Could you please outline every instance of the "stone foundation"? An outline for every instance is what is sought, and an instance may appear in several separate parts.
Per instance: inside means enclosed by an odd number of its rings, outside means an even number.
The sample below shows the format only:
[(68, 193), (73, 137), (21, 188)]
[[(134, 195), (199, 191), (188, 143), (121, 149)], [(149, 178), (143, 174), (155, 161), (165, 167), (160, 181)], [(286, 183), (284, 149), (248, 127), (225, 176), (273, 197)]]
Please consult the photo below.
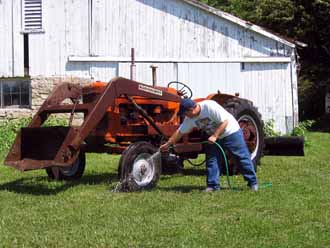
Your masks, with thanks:
[[(38, 110), (42, 104), (47, 98), (50, 93), (52, 92), (53, 88), (59, 84), (64, 83), (70, 82), (71, 83), (75, 83), (83, 85), (91, 82), (91, 79), (71, 78), (50, 78), (38, 77), (36, 78), (31, 78), (31, 108), (6, 108), (0, 109), (0, 119), (14, 119), (22, 117), (32, 117)], [(82, 118), (82, 115), (78, 115), (78, 118)]]
[(25, 117), (32, 117), (33, 114), (31, 109), (21, 108), (23, 109), (17, 108), (14, 109), (8, 108), (4, 109), (0, 109), (0, 120), (9, 119), (15, 119)]

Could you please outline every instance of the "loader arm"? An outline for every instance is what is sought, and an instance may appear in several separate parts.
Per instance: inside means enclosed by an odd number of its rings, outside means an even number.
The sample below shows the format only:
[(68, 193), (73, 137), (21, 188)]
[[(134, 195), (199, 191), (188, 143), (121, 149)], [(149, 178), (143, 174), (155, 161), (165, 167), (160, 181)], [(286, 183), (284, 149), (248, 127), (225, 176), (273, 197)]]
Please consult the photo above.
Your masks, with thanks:
[[(44, 122), (47, 118), (49, 113), (56, 113), (56, 111), (63, 113), (64, 112), (72, 112), (72, 105), (62, 105), (60, 108), (59, 106), (64, 100), (69, 98), (73, 100), (79, 99), (82, 94), (82, 90), (80, 85), (68, 83), (64, 83), (59, 85), (54, 89), (41, 106), (31, 121), (28, 127), (40, 127)], [(85, 111), (87, 111), (89, 107), (85, 106)]]
[(109, 107), (114, 107), (115, 103), (115, 99), (123, 95), (132, 96), (138, 96), (145, 97), (150, 99), (154, 99), (170, 101), (175, 102), (180, 102), (181, 98), (180, 96), (160, 90), (145, 84), (140, 83), (120, 77), (117, 77), (110, 81), (106, 87), (103, 93), (98, 99), (94, 107), (86, 117), (86, 118), (80, 129), (79, 133), (76, 134), (70, 145), (73, 149), (78, 150), (82, 142), (101, 120)]

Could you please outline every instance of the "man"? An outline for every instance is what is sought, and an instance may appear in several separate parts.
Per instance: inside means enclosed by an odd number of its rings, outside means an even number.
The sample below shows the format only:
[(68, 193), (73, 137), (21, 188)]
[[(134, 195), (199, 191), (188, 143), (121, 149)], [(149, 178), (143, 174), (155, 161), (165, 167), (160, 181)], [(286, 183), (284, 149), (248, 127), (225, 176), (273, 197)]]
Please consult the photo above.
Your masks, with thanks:
[(208, 140), (209, 144), (206, 148), (206, 157), (207, 179), (206, 177), (207, 186), (205, 191), (209, 192), (219, 190), (220, 188), (220, 182), (219, 178), (220, 174), (221, 156), (220, 152), (214, 143), (216, 142), (230, 151), (233, 156), (236, 157), (244, 178), (248, 183), (248, 185), (252, 191), (258, 191), (258, 184), (253, 164), (251, 160), (249, 151), (243, 137), (243, 134), (238, 123), (234, 117), (215, 101), (211, 100), (207, 100), (197, 103), (190, 99), (182, 99), (180, 104), (179, 115), (185, 115), (184, 121), (169, 139), (167, 143), (163, 144), (160, 148), (161, 151), (167, 151), (171, 145), (173, 145), (180, 140), (183, 135), (191, 132), (194, 127), (204, 130), (209, 136)]

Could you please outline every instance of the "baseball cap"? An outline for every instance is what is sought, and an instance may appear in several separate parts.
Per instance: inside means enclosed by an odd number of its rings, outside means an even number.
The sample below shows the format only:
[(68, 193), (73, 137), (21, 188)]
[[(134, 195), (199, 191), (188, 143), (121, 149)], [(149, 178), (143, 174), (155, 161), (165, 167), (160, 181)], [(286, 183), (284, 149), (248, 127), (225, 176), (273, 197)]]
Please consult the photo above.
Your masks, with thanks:
[(183, 115), (184, 113), (185, 112), (191, 108), (194, 108), (196, 105), (196, 103), (192, 100), (188, 98), (185, 98), (181, 100), (178, 115)]

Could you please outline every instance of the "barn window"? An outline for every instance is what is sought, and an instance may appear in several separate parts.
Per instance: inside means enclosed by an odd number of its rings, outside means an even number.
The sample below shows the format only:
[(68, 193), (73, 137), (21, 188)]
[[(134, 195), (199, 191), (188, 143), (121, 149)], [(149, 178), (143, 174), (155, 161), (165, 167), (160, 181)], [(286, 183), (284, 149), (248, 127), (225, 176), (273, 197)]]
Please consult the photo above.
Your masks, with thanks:
[(23, 0), (23, 18), (24, 22), (23, 23), (23, 27), (24, 33), (42, 32), (43, 31), (42, 20), (42, 0)]
[(29, 80), (1, 80), (0, 83), (0, 92), (1, 108), (15, 107), (16, 108), (25, 107), (30, 107), (30, 95), (31, 89)]

